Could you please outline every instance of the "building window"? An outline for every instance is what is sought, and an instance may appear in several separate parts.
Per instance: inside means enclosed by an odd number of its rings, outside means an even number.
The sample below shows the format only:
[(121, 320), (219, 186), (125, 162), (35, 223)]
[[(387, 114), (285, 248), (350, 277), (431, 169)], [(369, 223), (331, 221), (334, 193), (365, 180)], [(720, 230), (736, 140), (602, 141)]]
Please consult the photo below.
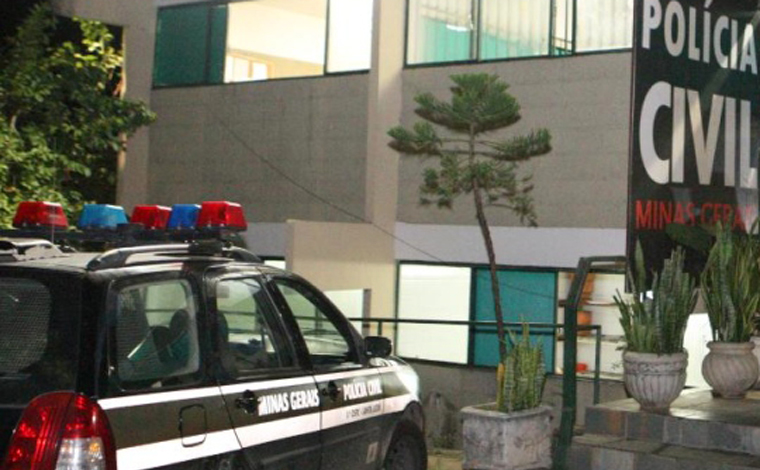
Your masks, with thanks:
[[(468, 321), (470, 317), (471, 289), (471, 268), (449, 266), (414, 264), (400, 264), (399, 269), (398, 318), (450, 321)], [(413, 324), (399, 324), (397, 328), (396, 352), (404, 357), (464, 364), (468, 362), (468, 344), (469, 328), (465, 325), (437, 325)], [(432, 338), (436, 341), (420, 341), (420, 338)]]
[(550, 25), (552, 0), (481, 0), (481, 11), (480, 58), (484, 60), (548, 55), (549, 51)]
[(408, 0), (407, 63), (411, 65), (474, 60), (494, 60), (555, 55), (565, 55), (581, 52), (629, 48), (632, 40), (633, 0)]
[(593, 51), (624, 48), (631, 47), (633, 31), (633, 0), (577, 0), (577, 16), (576, 51)]
[[(225, 73), (224, 82), (246, 81), (256, 79), (266, 79), (322, 75), (324, 71), (325, 57), (327, 0), (305, 0), (293, 2), (284, 2), (277, 0), (260, 0), (230, 3), (226, 52), (228, 58), (234, 57), (247, 59), (250, 63), (250, 76), (240, 76)], [(253, 76), (258, 69), (258, 77)]]
[(257, 0), (222, 3), (207, 3), (161, 8), (158, 13), (154, 82), (154, 86), (167, 86), (240, 82), (293, 77), (318, 76), (327, 73), (366, 70), (370, 64), (372, 20), (372, 0)]
[[(496, 327), (488, 325), (444, 324), (452, 321), (461, 322), (474, 321), (493, 322), (495, 318), (489, 268), (484, 267), (452, 266), (412, 263), (402, 263), (399, 267), (399, 281), (397, 318), (404, 320), (435, 320), (443, 323), (400, 323), (397, 327), (395, 344), (397, 353), (402, 357), (483, 366), (495, 366), (499, 361)], [(499, 268), (498, 275), (504, 321), (513, 324), (509, 329), (519, 334), (519, 322), (555, 324), (557, 315), (557, 273), (553, 271), (525, 271)], [(542, 346), (547, 373), (554, 370), (556, 330), (552, 327), (533, 327), (531, 331), (532, 341)], [(435, 341), (420, 341), (420, 338), (435, 338)]]
[(331, 73), (361, 70), (366, 70), (370, 69), (372, 32), (373, 0), (330, 0), (329, 7), (329, 16), (328, 53), (327, 72)]
[(475, 57), (472, 49), (474, 29), (473, 13), (471, 0), (409, 0), (408, 36), (407, 43), (407, 62), (413, 64), (470, 60)]
[(223, 5), (210, 5), (203, 4), (161, 9), (158, 13), (153, 82), (156, 86), (218, 83), (222, 81), (222, 66), (224, 62), (227, 18), (227, 7)]

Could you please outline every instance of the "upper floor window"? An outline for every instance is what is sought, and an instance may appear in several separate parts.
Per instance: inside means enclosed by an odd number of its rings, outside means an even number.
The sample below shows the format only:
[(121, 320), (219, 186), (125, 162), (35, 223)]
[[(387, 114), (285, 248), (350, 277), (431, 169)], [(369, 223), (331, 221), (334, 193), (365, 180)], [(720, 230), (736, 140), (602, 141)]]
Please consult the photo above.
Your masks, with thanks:
[(316, 76), (331, 73), (369, 69), (370, 61), (372, 18), (372, 0), (257, 0), (222, 3), (198, 3), (160, 9), (158, 13), (154, 75), (154, 85), (159, 86), (240, 82), (292, 77)]
[(407, 36), (407, 64), (439, 63), (458, 61), (491, 60), (568, 54), (590, 51), (631, 47), (633, 0), (409, 0)]

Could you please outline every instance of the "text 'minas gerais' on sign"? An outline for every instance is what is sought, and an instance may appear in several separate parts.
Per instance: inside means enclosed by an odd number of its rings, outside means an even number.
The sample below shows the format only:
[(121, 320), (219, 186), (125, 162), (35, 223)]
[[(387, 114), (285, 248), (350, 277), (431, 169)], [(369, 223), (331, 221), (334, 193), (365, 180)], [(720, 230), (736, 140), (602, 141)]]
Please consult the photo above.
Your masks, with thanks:
[[(750, 226), (756, 217), (758, 202), (758, 139), (760, 128), (760, 76), (758, 72), (758, 25), (760, 21), (756, 1), (718, 0), (635, 0), (634, 15), (633, 69), (628, 222), (628, 257), (632, 259), (636, 241), (641, 240), (648, 271), (659, 268), (675, 244), (664, 231), (669, 224), (692, 226), (710, 225), (720, 221), (738, 230)], [(692, 256), (689, 268), (695, 272), (701, 269), (701, 260)]]

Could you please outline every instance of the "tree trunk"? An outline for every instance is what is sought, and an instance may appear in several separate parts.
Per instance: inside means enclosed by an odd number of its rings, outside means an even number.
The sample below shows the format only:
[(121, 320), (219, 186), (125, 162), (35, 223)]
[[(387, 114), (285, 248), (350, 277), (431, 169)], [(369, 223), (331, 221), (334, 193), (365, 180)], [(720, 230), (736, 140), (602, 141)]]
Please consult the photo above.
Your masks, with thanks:
[(485, 245), (488, 259), (491, 282), (491, 287), (494, 304), (495, 317), (497, 326), (497, 334), (499, 345), (500, 361), (506, 354), (506, 340), (500, 293), (500, 288), (498, 280), (494, 247), (484, 209), (481, 191), (476, 183), (473, 193), (475, 201), (477, 219)]
[[(484, 242), (488, 259), (491, 282), (491, 286), (497, 330), (497, 334), (499, 349), (499, 362), (506, 356), (506, 340), (500, 293), (500, 288), (497, 275), (495, 253), (490, 231), (484, 208), (483, 197), (477, 176), (475, 171), (473, 179), (473, 192), (476, 210), (476, 215)], [(475, 138), (476, 134), (473, 126), (471, 124), (469, 135), (469, 152), (470, 156), (469, 160), (471, 165), (475, 163)]]

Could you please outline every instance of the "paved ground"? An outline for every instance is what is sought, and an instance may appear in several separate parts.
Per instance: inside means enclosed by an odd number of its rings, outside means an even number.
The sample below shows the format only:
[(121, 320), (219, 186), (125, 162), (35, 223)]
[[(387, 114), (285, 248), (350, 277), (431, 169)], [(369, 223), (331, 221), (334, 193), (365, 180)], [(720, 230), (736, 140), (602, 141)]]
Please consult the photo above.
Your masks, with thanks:
[(428, 470), (462, 470), (461, 461), (461, 451), (442, 449), (432, 449), (428, 456)]

